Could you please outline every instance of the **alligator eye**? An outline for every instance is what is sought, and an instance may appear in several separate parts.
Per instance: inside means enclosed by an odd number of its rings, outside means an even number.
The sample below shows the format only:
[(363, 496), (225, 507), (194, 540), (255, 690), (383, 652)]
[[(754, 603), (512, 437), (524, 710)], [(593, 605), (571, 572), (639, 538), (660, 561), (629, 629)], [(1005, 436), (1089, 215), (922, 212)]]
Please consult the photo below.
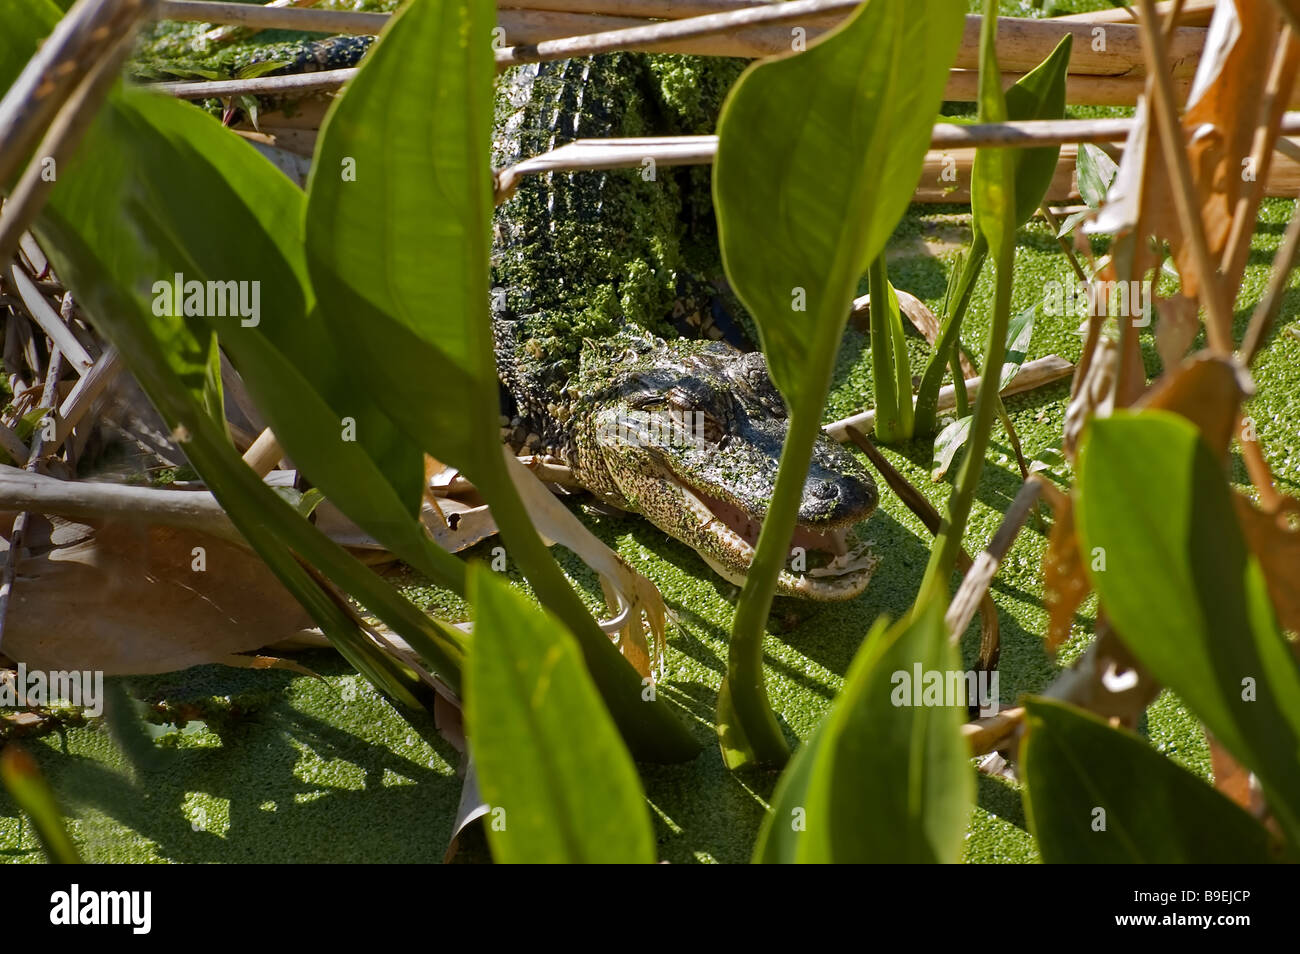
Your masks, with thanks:
[(783, 418), (786, 416), (786, 407), (778, 389), (774, 385), (770, 377), (766, 360), (762, 352), (747, 352), (739, 359), (736, 371), (732, 371), (733, 377), (738, 376), (751, 391), (773, 415)]
[(698, 413), (697, 423), (704, 439), (711, 444), (720, 444), (725, 438), (725, 428), (722, 422), (707, 412), (702, 411)]

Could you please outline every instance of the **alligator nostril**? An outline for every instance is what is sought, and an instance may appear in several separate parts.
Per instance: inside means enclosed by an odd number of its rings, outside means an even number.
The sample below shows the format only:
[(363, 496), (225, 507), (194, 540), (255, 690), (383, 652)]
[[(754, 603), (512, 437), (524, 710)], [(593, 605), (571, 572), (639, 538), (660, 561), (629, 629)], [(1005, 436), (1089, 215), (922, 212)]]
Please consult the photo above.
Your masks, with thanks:
[(835, 484), (829, 481), (821, 480), (812, 480), (808, 487), (808, 492), (813, 496), (822, 500), (828, 500), (838, 495), (839, 491)]

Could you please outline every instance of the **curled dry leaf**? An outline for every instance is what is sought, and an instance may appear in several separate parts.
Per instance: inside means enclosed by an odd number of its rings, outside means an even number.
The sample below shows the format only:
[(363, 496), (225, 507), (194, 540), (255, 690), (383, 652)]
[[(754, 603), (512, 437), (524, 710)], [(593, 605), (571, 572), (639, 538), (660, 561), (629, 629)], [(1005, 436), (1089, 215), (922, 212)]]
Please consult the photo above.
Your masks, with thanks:
[(1205, 353), (1190, 357), (1174, 370), (1166, 373), (1136, 405), (1140, 409), (1148, 408), (1168, 410), (1183, 416), (1197, 426), (1211, 448), (1221, 455), (1226, 455), (1235, 427), (1241, 401), (1254, 390), (1247, 371), (1238, 368), (1231, 360)]
[(1047, 640), (1048, 647), (1055, 651), (1068, 637), (1075, 612), (1089, 592), (1090, 588), (1081, 557), (1075, 526), (1072, 498), (1065, 498), (1055, 517), (1043, 559), (1044, 601), (1049, 613)]
[(1239, 493), (1233, 495), (1239, 522), (1250, 549), (1260, 561), (1269, 594), (1280, 624), (1286, 630), (1300, 633), (1300, 530), (1293, 528), (1288, 515), (1300, 514), (1300, 500), (1288, 497), (1283, 499), (1282, 506), (1277, 514), (1269, 514), (1259, 510), (1243, 495)]
[(458, 552), (468, 548), (497, 533), (497, 527), (488, 507), (484, 505), (472, 506), (453, 498), (426, 498), (422, 508), (421, 521), (437, 543), (452, 552)]
[[(96, 669), (111, 675), (169, 672), (204, 663), (224, 662), (227, 657), (312, 630), (309, 616), (255, 555), (239, 546), (202, 533), (170, 527), (109, 522), (95, 526), (36, 517), (28, 524), (27, 553), (19, 561), (5, 628), (3, 651), (12, 658), (43, 669)], [(0, 527), (7, 536), (14, 514), (0, 514)]]
[[(509, 472), (538, 532), (573, 551), (599, 575), (603, 592), (614, 618), (601, 623), (607, 632), (617, 632), (620, 636), (620, 648), (624, 656), (644, 678), (657, 679), (662, 670), (666, 624), (666, 608), (662, 597), (654, 583), (634, 569), (596, 537), (546, 487), (531, 470), (504, 448)], [(655, 645), (652, 652), (646, 637), (646, 622)]]

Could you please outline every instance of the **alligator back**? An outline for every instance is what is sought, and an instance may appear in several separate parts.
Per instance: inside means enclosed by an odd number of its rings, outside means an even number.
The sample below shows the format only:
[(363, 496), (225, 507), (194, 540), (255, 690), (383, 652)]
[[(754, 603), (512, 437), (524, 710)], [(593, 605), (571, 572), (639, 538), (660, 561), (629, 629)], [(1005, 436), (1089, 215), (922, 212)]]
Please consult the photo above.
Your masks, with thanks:
[[(514, 196), (496, 210), (493, 256), (493, 308), (500, 374), (525, 430), (540, 435), (543, 445), (562, 448), (569, 443), (566, 425), (570, 386), (585, 341), (608, 338), (629, 324), (665, 337), (674, 333), (668, 319), (687, 281), (718, 273), (707, 170), (643, 167), (523, 177)], [(494, 166), (503, 167), (577, 139), (671, 135), (712, 130), (722, 98), (741, 64), (684, 57), (620, 53), (585, 59), (519, 66), (503, 75), (498, 85), (493, 154)]]

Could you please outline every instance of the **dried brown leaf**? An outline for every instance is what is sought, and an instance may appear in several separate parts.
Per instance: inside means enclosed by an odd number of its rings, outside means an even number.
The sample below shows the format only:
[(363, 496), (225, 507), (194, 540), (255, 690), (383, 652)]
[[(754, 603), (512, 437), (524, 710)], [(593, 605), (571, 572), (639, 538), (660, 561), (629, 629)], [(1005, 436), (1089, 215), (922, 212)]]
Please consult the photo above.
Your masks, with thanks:
[(1219, 454), (1226, 455), (1234, 431), (1241, 401), (1250, 391), (1252, 385), (1241, 377), (1242, 373), (1231, 360), (1205, 353), (1186, 359), (1178, 368), (1166, 373), (1138, 403), (1137, 407), (1168, 410), (1186, 418), (1198, 427), (1209, 445)]
[(1249, 547), (1259, 560), (1264, 574), (1269, 594), (1280, 624), (1285, 629), (1300, 633), (1300, 530), (1292, 527), (1286, 514), (1300, 513), (1300, 501), (1293, 498), (1283, 498), (1282, 509), (1275, 515), (1258, 510), (1248, 498), (1238, 492), (1234, 497), (1239, 522)]
[[(113, 523), (96, 526), (35, 518), (28, 525), (27, 554), (19, 561), (6, 623), (3, 650), (9, 657), (42, 669), (99, 669), (110, 675), (168, 672), (219, 660), (313, 629), (311, 619), (260, 560), (246, 549), (205, 534), (168, 527)], [(0, 526), (7, 538), (14, 514), (0, 514)]]
[(1156, 347), (1163, 366), (1167, 370), (1177, 367), (1183, 360), (1199, 329), (1198, 307), (1197, 302), (1181, 293), (1168, 298), (1158, 300), (1153, 304), (1158, 317), (1155, 332)]
[(1091, 590), (1082, 561), (1074, 522), (1073, 501), (1067, 498), (1055, 514), (1043, 560), (1044, 602), (1049, 612), (1047, 646), (1054, 651), (1068, 638), (1076, 610)]

